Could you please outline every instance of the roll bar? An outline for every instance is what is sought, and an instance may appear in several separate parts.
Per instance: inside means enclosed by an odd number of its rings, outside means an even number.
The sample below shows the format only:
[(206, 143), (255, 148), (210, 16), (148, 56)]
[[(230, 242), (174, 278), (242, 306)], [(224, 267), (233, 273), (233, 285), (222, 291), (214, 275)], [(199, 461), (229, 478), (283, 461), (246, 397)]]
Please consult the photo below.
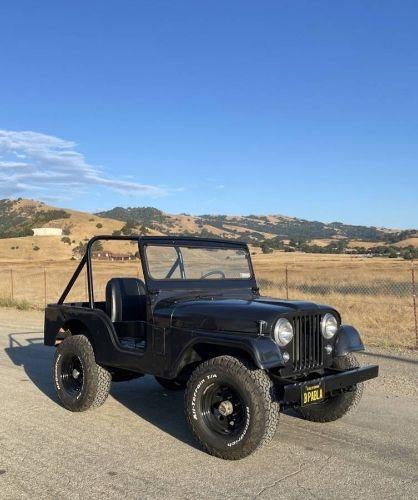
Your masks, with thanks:
[(58, 304), (62, 304), (68, 295), (72, 287), (86, 264), (87, 268), (87, 275), (88, 297), (89, 306), (92, 310), (94, 307), (94, 295), (92, 271), (92, 265), (91, 261), (92, 247), (95, 242), (99, 240), (103, 240), (107, 241), (111, 240), (130, 241), (139, 241), (141, 237), (139, 235), (135, 236), (99, 235), (101, 236), (96, 236), (90, 239), (87, 244), (86, 251), (65, 289), (58, 301)]

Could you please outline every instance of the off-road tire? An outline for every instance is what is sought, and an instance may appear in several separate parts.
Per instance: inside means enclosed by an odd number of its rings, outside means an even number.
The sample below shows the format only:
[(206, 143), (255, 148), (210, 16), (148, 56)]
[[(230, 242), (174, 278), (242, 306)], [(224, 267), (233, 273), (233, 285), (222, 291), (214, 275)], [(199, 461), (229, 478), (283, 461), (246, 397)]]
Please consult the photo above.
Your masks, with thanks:
[[(275, 401), (273, 384), (265, 372), (244, 361), (231, 356), (220, 356), (209, 360), (198, 366), (192, 374), (188, 382), (185, 394), (185, 411), (186, 419), (193, 434), (206, 452), (222, 459), (237, 460), (246, 457), (269, 442), (275, 434), (279, 416), (279, 406)], [(213, 415), (214, 410), (208, 413), (205, 400), (211, 392), (216, 392), (218, 387), (231, 387), (241, 403), (233, 408), (241, 408), (240, 428), (233, 429), (234, 434), (230, 435), (222, 434), (213, 426), (209, 425), (207, 419), (221, 418)], [(235, 418), (233, 413), (230, 418)]]
[(180, 391), (185, 389), (186, 385), (186, 383), (176, 379), (166, 379), (159, 377), (155, 377), (155, 380), (164, 388), (168, 390), (175, 391)]
[[(312, 421), (325, 423), (337, 420), (355, 409), (361, 399), (363, 391), (363, 383), (359, 383), (352, 388), (349, 392), (343, 392), (328, 399), (321, 403), (311, 405), (299, 408), (298, 411), (302, 418)], [(345, 369), (356, 368), (360, 366), (358, 361), (354, 354), (350, 353), (346, 355), (335, 359), (333, 366), (338, 369)]]
[[(67, 409), (74, 412), (80, 412), (101, 406), (105, 401), (109, 393), (111, 382), (111, 374), (96, 363), (93, 349), (87, 337), (83, 335), (75, 335), (64, 339), (57, 347), (54, 358), (53, 371), (53, 380), (58, 397), (63, 406)], [(81, 366), (82, 381), (78, 390), (71, 391), (66, 388), (68, 377), (66, 367), (72, 360), (77, 360), (78, 366)]]

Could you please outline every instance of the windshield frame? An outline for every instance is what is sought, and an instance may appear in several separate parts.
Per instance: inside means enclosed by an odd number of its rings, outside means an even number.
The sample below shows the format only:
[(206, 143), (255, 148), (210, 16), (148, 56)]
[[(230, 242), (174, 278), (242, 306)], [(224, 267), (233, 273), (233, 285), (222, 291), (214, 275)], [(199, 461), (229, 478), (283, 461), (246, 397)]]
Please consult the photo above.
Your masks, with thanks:
[[(248, 284), (254, 281), (255, 277), (250, 253), (248, 247), (245, 243), (239, 242), (212, 239), (194, 238), (181, 238), (169, 239), (165, 237), (142, 237), (140, 241), (141, 243), (141, 253), (144, 275), (147, 281), (164, 284), (172, 283), (181, 284), (193, 284), (211, 283), (213, 287), (225, 283), (239, 283)], [(153, 277), (150, 269), (146, 250), (147, 246), (164, 246), (176, 249), (176, 247), (197, 248), (212, 248), (240, 250), (244, 252), (248, 264), (249, 278), (231, 278), (213, 279), (191, 278), (157, 278)]]

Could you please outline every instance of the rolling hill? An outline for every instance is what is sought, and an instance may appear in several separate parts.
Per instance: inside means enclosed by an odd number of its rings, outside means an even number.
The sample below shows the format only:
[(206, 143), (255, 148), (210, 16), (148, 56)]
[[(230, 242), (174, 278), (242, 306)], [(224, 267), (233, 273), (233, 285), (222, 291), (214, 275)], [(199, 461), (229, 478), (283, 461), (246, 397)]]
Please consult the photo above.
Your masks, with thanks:
[[(392, 229), (343, 224), (338, 222), (328, 224), (320, 222), (279, 215), (250, 215), (246, 216), (169, 214), (152, 207), (116, 207), (110, 210), (94, 214), (68, 209), (54, 207), (38, 201), (19, 198), (18, 200), (0, 199), (0, 260), (58, 260), (69, 259), (76, 255), (76, 248), (81, 246), (92, 236), (98, 234), (155, 234), (188, 235), (239, 239), (254, 245), (269, 244), (274, 248), (288, 249), (303, 244), (328, 249), (343, 243), (347, 248), (360, 247), (368, 248), (390, 245), (401, 248), (411, 246), (418, 247), (418, 234), (416, 230), (403, 231)], [(31, 236), (34, 227), (54, 227), (63, 229), (63, 236)], [(106, 243), (106, 249), (117, 251), (112, 243)]]
[(163, 234), (184, 234), (211, 235), (229, 238), (239, 238), (254, 243), (270, 239), (312, 241), (324, 240), (328, 241), (346, 239), (369, 243), (395, 244), (407, 239), (414, 239), (418, 234), (416, 230), (399, 231), (401, 230), (355, 225), (349, 225), (338, 222), (328, 224), (316, 221), (312, 221), (279, 215), (250, 215), (246, 216), (206, 215), (194, 216), (186, 214), (175, 215), (167, 214), (155, 208), (149, 207), (131, 207), (127, 208), (117, 207), (108, 211), (96, 213), (97, 216), (104, 217), (151, 228)]

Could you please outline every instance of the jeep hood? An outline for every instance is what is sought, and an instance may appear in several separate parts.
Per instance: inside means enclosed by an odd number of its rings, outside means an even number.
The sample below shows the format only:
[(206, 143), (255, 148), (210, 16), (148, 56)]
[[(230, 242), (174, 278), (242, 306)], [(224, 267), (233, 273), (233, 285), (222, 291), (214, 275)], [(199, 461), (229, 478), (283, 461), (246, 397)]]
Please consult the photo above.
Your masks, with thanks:
[(298, 314), (313, 313), (320, 311), (334, 311), (330, 307), (304, 301), (288, 301), (266, 297), (259, 297), (250, 299), (226, 298), (212, 298), (178, 299), (174, 302), (164, 301), (158, 304), (154, 311), (154, 319), (157, 325), (191, 330), (224, 331), (256, 334), (260, 332), (260, 321), (266, 322), (262, 333), (270, 332), (279, 317), (291, 317)]

